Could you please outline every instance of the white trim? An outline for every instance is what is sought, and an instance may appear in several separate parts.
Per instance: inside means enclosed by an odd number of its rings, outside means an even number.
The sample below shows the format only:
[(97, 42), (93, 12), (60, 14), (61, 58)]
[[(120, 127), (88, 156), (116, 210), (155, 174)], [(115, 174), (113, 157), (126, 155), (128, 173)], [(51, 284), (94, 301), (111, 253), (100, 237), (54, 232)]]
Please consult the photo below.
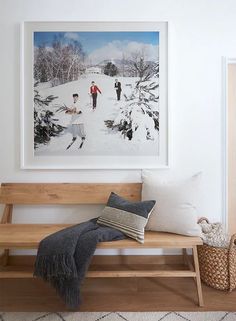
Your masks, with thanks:
[(228, 66), (226, 57), (222, 57), (222, 152), (222, 203), (222, 207), (221, 220), (226, 229), (228, 229), (228, 222), (227, 218), (228, 208), (227, 197), (228, 191), (227, 189), (228, 184), (227, 176), (228, 178), (227, 158), (227, 154), (228, 150), (227, 143), (228, 139), (227, 138), (228, 127), (227, 122), (228, 117), (227, 116), (227, 66)]
[(228, 107), (228, 64), (236, 64), (236, 58), (222, 57), (222, 212), (221, 219), (227, 231), (228, 229)]

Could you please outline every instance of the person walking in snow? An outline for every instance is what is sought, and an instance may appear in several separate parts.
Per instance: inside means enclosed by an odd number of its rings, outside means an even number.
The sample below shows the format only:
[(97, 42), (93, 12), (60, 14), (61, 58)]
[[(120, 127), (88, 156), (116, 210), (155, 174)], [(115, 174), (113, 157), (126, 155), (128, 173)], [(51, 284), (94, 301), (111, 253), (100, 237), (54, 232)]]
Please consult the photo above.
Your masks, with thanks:
[(94, 81), (92, 81), (91, 84), (90, 89), (90, 93), (92, 97), (93, 103), (93, 109), (94, 111), (97, 105), (97, 93), (99, 92), (101, 95), (101, 92), (97, 85), (96, 85)]
[(72, 95), (73, 99), (73, 103), (70, 108), (67, 108), (66, 113), (70, 114), (71, 115), (71, 119), (70, 123), (72, 130), (72, 137), (73, 135), (72, 141), (67, 147), (68, 150), (76, 140), (78, 136), (79, 137), (81, 138), (81, 143), (79, 147), (79, 148), (83, 148), (82, 147), (86, 137), (85, 128), (84, 130), (84, 125), (83, 121), (82, 112), (79, 108), (78, 103), (78, 99), (79, 97), (77, 93), (76, 93)]
[(122, 91), (121, 86), (121, 82), (118, 81), (118, 79), (115, 79), (115, 83), (114, 87), (116, 91), (117, 97), (117, 101), (121, 100), (120, 99), (121, 91)]

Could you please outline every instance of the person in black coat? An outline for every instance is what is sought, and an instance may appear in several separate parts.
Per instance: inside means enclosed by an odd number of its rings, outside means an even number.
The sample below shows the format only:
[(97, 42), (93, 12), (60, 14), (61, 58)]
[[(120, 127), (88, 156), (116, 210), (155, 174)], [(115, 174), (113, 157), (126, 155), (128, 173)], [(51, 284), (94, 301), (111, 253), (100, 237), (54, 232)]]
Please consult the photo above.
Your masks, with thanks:
[(121, 86), (121, 82), (118, 81), (118, 79), (115, 79), (115, 83), (114, 87), (116, 91), (117, 97), (118, 102), (120, 100), (121, 90), (122, 92)]

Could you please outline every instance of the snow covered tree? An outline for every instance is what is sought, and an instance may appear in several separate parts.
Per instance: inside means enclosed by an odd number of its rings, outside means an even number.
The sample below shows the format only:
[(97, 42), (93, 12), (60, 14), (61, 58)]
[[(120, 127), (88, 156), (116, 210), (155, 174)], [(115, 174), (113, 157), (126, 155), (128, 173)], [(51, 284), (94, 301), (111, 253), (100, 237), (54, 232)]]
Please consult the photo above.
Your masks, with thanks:
[(52, 95), (50, 95), (45, 98), (42, 97), (36, 89), (34, 91), (34, 148), (36, 149), (37, 148), (39, 144), (48, 144), (52, 136), (53, 137), (58, 136), (64, 129), (64, 127), (57, 123), (57, 119), (53, 118), (55, 116), (53, 112), (47, 108), (56, 97)]
[(140, 57), (138, 60), (133, 63), (133, 66), (134, 68), (137, 72), (138, 77), (141, 79), (142, 79), (149, 68), (149, 64), (145, 62), (143, 57)]
[(118, 68), (111, 62), (109, 62), (105, 65), (104, 70), (104, 74), (107, 75), (112, 76), (112, 77), (116, 75), (117, 75), (118, 71)]
[(48, 73), (48, 64), (47, 51), (45, 45), (43, 45), (34, 50), (35, 63), (34, 66), (34, 78), (40, 82), (47, 82), (50, 78), (49, 74)]
[[(124, 65), (123, 68), (125, 76), (142, 78), (149, 74), (153, 72), (153, 69), (155, 64), (150, 55), (149, 48), (148, 50), (147, 46), (143, 45), (130, 53), (123, 62)], [(124, 58), (124, 53), (123, 56)]]
[(159, 78), (159, 61), (155, 62), (154, 62), (151, 67), (151, 71), (153, 75), (154, 78)]
[(84, 57), (85, 55), (82, 49), (82, 45), (77, 41), (73, 40), (68, 44), (64, 45), (60, 38), (56, 38), (53, 43), (52, 60), (54, 72), (53, 73), (53, 78), (61, 84), (78, 79), (79, 76), (84, 68), (83, 63), (84, 65)]
[(159, 99), (158, 90), (159, 86), (158, 82), (156, 78), (157, 74), (156, 75), (157, 70), (149, 73), (145, 76), (140, 77), (130, 95), (129, 96), (125, 96), (126, 104), (120, 108), (119, 114), (117, 116), (114, 120), (106, 120), (105, 125), (110, 129), (121, 133), (124, 138), (128, 138), (130, 140), (136, 140), (140, 141), (147, 140), (154, 140), (156, 136), (156, 132), (159, 131), (159, 114), (158, 105)]
[(43, 45), (34, 49), (34, 73), (35, 81), (44, 82), (50, 81), (52, 86), (54, 86), (69, 82), (70, 81), (77, 80), (80, 75), (85, 72), (85, 54), (82, 47), (81, 43), (76, 40), (71, 39), (66, 45), (63, 41), (63, 37), (57, 36), (52, 43), (51, 47), (46, 47)]

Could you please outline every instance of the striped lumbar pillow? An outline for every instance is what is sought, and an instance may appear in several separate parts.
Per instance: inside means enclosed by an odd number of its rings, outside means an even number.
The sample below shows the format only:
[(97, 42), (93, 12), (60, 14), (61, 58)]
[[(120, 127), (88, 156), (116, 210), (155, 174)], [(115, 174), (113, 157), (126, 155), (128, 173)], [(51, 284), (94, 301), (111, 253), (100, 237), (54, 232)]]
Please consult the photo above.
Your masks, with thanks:
[(141, 243), (144, 243), (144, 229), (148, 221), (149, 216), (156, 202), (157, 201), (151, 200), (139, 202), (131, 202), (123, 198), (112, 192), (104, 209), (102, 215), (98, 219), (97, 223), (103, 225), (107, 226), (112, 227), (121, 231), (128, 236), (136, 240)]

